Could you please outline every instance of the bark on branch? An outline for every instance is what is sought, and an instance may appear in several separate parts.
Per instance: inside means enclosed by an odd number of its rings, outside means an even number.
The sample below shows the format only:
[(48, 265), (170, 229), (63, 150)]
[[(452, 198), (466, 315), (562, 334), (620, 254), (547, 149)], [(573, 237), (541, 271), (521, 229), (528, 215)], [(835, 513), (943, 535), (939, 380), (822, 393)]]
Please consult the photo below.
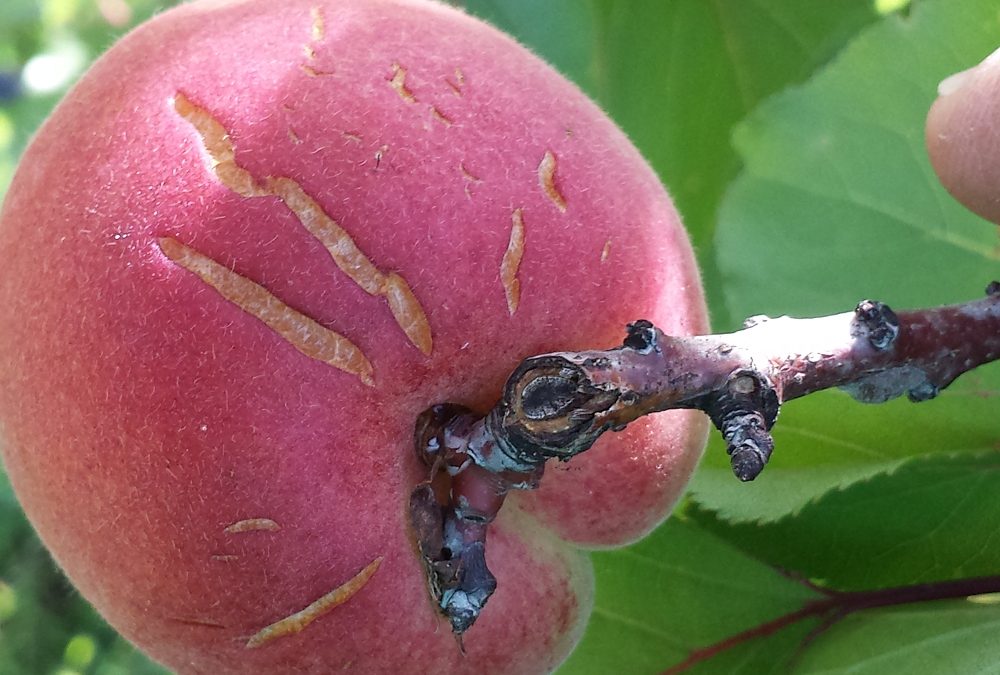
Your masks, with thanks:
[(879, 302), (864, 300), (852, 312), (811, 319), (751, 317), (737, 333), (672, 338), (644, 319), (629, 325), (622, 346), (602, 351), (562, 352), (526, 358), (508, 378), (501, 401), (484, 416), (448, 403), (426, 411), (417, 423), (416, 449), (430, 468), (430, 479), (413, 490), (411, 516), (435, 599), (458, 636), (472, 625), (496, 585), (484, 559), (486, 532), (509, 490), (537, 488), (547, 459), (566, 461), (590, 448), (602, 433), (620, 430), (643, 415), (678, 408), (703, 410), (725, 437), (734, 473), (742, 481), (752, 480), (764, 469), (774, 447), (770, 433), (783, 402), (831, 387), (841, 387), (861, 402), (880, 403), (905, 394), (915, 403), (933, 398), (961, 374), (1000, 357), (1000, 282), (991, 282), (985, 298), (956, 305), (898, 313)]

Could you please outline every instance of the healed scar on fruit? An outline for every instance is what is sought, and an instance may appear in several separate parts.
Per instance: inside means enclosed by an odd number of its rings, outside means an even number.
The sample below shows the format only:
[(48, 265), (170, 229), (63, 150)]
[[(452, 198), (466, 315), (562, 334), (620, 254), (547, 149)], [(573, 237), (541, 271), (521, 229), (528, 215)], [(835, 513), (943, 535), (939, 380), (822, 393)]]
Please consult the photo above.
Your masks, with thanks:
[(315, 6), (310, 9), (311, 25), (311, 37), (313, 42), (321, 42), (325, 36), (325, 18), (323, 14), (322, 8), (318, 6)]
[(423, 308), (405, 280), (395, 272), (386, 273), (377, 268), (350, 236), (335, 220), (325, 213), (318, 203), (293, 179), (285, 177), (268, 177), (260, 182), (236, 161), (234, 146), (225, 127), (205, 109), (196, 105), (179, 91), (174, 97), (174, 107), (177, 113), (193, 126), (201, 138), (203, 146), (212, 161), (212, 170), (221, 183), (234, 192), (245, 197), (278, 197), (306, 229), (322, 243), (338, 268), (367, 293), (385, 298), (397, 323), (413, 345), (426, 355), (430, 355), (433, 343), (431, 329)]
[(555, 178), (556, 166), (556, 156), (550, 151), (546, 151), (538, 167), (538, 178), (539, 184), (545, 194), (561, 213), (566, 211), (566, 199), (559, 190), (556, 184)]
[(432, 104), (431, 109), (432, 116), (447, 126), (451, 126), (454, 122), (438, 108)]
[(482, 180), (477, 176), (470, 172), (463, 163), (459, 163), (459, 169), (465, 183), (464, 188), (464, 192), (471, 200), (472, 194), (470, 186), (473, 184), (477, 184), (482, 183)]
[(461, 69), (456, 67), (454, 71), (454, 80), (446, 78), (445, 81), (451, 89), (455, 95), (460, 97), (463, 96), (462, 86), (464, 85), (465, 79)]
[(164, 255), (178, 265), (198, 276), (227, 300), (264, 323), (299, 351), (309, 357), (358, 377), (365, 385), (374, 386), (372, 365), (362, 351), (348, 339), (286, 305), (264, 288), (197, 251), (170, 237), (158, 239), (159, 246)]
[(413, 104), (418, 102), (412, 91), (407, 88), (405, 82), (407, 71), (399, 63), (392, 63), (392, 69), (393, 73), (389, 81), (390, 85), (403, 101)]
[[(311, 42), (303, 44), (303, 53), (308, 61), (313, 61), (316, 57), (316, 52), (314, 44), (322, 41), (325, 36), (325, 21), (321, 7), (316, 6), (310, 9), (311, 27)], [(311, 70), (314, 76), (321, 74), (332, 74), (327, 72), (321, 73), (308, 66), (304, 66), (303, 68), (309, 75)]]
[(513, 315), (519, 306), (520, 296), (520, 282), (517, 276), (523, 255), (525, 243), (525, 230), (521, 209), (517, 209), (512, 212), (512, 224), (510, 236), (507, 248), (503, 256), (500, 267), (500, 277), (505, 293), (509, 314)]
[(266, 518), (251, 518), (234, 522), (225, 528), (224, 532), (232, 534), (254, 531), (276, 531), (280, 530), (280, 525), (272, 519)]
[(257, 648), (275, 639), (300, 632), (317, 619), (348, 600), (365, 586), (378, 569), (383, 560), (381, 556), (376, 558), (348, 581), (313, 602), (304, 608), (263, 628), (251, 637), (246, 644), (246, 648)]
[(320, 70), (308, 64), (300, 64), (299, 68), (306, 76), (314, 78), (333, 75), (334, 73), (331, 71)]
[[(407, 87), (405, 82), (407, 70), (398, 63), (392, 63), (392, 77), (388, 79), (389, 84), (404, 102), (411, 104), (417, 104), (418, 100), (414, 93)], [(444, 113), (436, 106), (430, 104), (429, 108), (432, 116), (447, 126), (451, 126), (454, 121)]]

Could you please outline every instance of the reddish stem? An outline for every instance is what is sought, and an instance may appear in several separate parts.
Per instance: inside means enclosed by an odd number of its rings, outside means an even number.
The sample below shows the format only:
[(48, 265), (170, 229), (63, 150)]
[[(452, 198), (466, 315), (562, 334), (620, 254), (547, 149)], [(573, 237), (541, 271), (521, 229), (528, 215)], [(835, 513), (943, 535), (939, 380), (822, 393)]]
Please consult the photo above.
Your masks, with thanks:
[[(939, 600), (963, 598), (975, 595), (1000, 592), (1000, 575), (911, 585), (865, 591), (840, 592), (825, 590), (827, 597), (807, 602), (802, 608), (738, 633), (705, 647), (692, 651), (686, 659), (664, 671), (663, 675), (677, 675), (724, 652), (758, 638), (766, 637), (808, 618), (829, 616), (830, 620), (821, 625), (823, 632), (851, 614), (867, 609)], [(808, 639), (813, 640), (818, 634), (811, 634)]]

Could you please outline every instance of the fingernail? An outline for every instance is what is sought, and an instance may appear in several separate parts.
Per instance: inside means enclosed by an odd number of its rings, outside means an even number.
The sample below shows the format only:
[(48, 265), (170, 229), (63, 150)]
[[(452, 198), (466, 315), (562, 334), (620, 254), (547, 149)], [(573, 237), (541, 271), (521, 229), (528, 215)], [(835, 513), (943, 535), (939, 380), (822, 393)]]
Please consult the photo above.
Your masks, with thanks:
[(940, 82), (937, 89), (939, 97), (949, 96), (964, 87), (971, 79), (973, 74), (984, 68), (989, 68), (996, 67), (1000, 62), (1000, 49), (997, 49), (988, 56), (981, 62), (973, 67), (954, 74), (947, 77)]
[(946, 97), (961, 89), (964, 84), (968, 82), (973, 73), (977, 69), (974, 67), (969, 69), (953, 74), (945, 78), (938, 84), (937, 91), (939, 97)]

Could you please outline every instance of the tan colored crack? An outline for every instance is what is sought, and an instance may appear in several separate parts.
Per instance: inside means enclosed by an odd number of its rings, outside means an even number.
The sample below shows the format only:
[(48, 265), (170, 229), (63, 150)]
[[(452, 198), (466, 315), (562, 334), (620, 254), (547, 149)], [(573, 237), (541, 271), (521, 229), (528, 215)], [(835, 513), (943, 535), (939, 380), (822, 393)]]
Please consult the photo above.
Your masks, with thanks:
[[(407, 70), (395, 61), (392, 65), (392, 77), (388, 81), (393, 90), (398, 94), (403, 101), (409, 104), (418, 104), (418, 99), (412, 90), (408, 88), (406, 84)], [(452, 118), (435, 105), (429, 103), (428, 108), (430, 112), (430, 116), (448, 127), (452, 126), (454, 122)], [(450, 81), (446, 80), (450, 86), (455, 87)]]
[(538, 167), (538, 176), (539, 184), (545, 194), (548, 198), (561, 212), (565, 212), (567, 207), (566, 199), (557, 187), (555, 178), (556, 166), (556, 158), (551, 151), (546, 151)]
[[(345, 337), (323, 326), (312, 319), (286, 305), (264, 288), (197, 251), (169, 237), (159, 238), (159, 246), (165, 256), (181, 267), (198, 276), (227, 300), (265, 324), (299, 351), (309, 357), (358, 377), (366, 385), (373, 386), (373, 369), (367, 358), (360, 349)], [(261, 523), (261, 518), (230, 525), (253, 529), (244, 523)]]
[(478, 183), (482, 182), (480, 178), (468, 170), (464, 163), (460, 163), (459, 166), (460, 171), (465, 179), (471, 182)]
[(405, 280), (396, 273), (385, 273), (378, 269), (356, 244), (353, 239), (335, 220), (328, 216), (314, 199), (293, 179), (285, 177), (268, 177), (261, 183), (236, 162), (234, 146), (225, 127), (206, 110), (196, 105), (181, 93), (177, 93), (174, 102), (176, 111), (192, 125), (200, 135), (205, 149), (212, 161), (212, 168), (218, 179), (228, 188), (244, 197), (277, 197), (290, 209), (304, 227), (323, 244), (336, 265), (367, 293), (385, 298), (396, 321), (407, 337), (423, 354), (428, 355), (432, 352), (432, 333), (424, 310)]
[(431, 106), (431, 112), (433, 117), (444, 124), (446, 126), (450, 126), (453, 124), (453, 120), (443, 113), (440, 109), (435, 106)]
[(500, 269), (500, 277), (505, 293), (509, 314), (513, 315), (519, 306), (520, 298), (520, 281), (517, 276), (523, 255), (525, 242), (525, 230), (521, 209), (517, 209), (512, 212), (512, 226), (508, 245), (501, 262)]
[(310, 9), (311, 25), (311, 38), (313, 42), (321, 42), (325, 36), (325, 18), (322, 11), (322, 7), (315, 6)]
[(210, 556), (210, 559), (217, 562), (231, 562), (239, 559), (239, 556), (230, 554), (217, 554)]
[(235, 159), (235, 150), (225, 127), (205, 110), (196, 105), (180, 92), (174, 96), (174, 106), (177, 113), (192, 125), (201, 137), (203, 146), (211, 159), (211, 168), (221, 183), (234, 192), (245, 197), (267, 196), (269, 194), (259, 186), (250, 173), (238, 165)]
[[(310, 62), (315, 61), (317, 55), (316, 50), (315, 43), (321, 42), (325, 36), (325, 20), (322, 12), (322, 8), (315, 6), (310, 9), (311, 25), (311, 42), (303, 44), (302, 48), (304, 57)], [(308, 64), (300, 64), (300, 69), (311, 77), (317, 77), (325, 75), (332, 75), (332, 72), (325, 71), (321, 71)]]
[(601, 264), (606, 261), (610, 254), (611, 248), (611, 239), (609, 238), (604, 245), (601, 254), (600, 259)]
[(454, 79), (449, 78), (445, 78), (445, 81), (455, 95), (460, 97), (464, 95), (462, 90), (465, 80), (464, 75), (460, 68), (456, 67), (454, 71)]
[(383, 559), (380, 555), (348, 581), (313, 602), (304, 608), (263, 628), (251, 637), (246, 644), (247, 649), (257, 648), (277, 638), (299, 633), (314, 621), (350, 599), (365, 586), (378, 569)]
[(405, 102), (413, 104), (417, 103), (417, 99), (411, 90), (408, 89), (405, 83), (407, 72), (401, 65), (397, 63), (392, 64), (393, 73), (392, 78), (388, 80), (390, 85), (393, 89)]
[(300, 64), (299, 67), (301, 71), (309, 77), (315, 78), (334, 75), (332, 71), (321, 70), (307, 64)]
[(415, 345), (426, 355), (430, 355), (432, 348), (432, 336), (429, 324), (419, 302), (405, 280), (395, 272), (386, 276), (381, 291), (389, 304), (390, 310), (398, 324), (411, 341)]
[(432, 335), (428, 321), (421, 305), (405, 280), (395, 272), (386, 274), (377, 269), (358, 247), (350, 236), (295, 182), (287, 178), (270, 178), (267, 182), (268, 188), (292, 210), (306, 229), (324, 245), (339, 268), (367, 293), (385, 298), (397, 323), (413, 344), (426, 356), (432, 352)]
[(472, 194), (470, 185), (482, 183), (482, 180), (477, 176), (472, 173), (465, 167), (464, 163), (459, 163), (459, 169), (465, 182), (464, 189), (465, 195), (471, 199)]
[(276, 531), (280, 530), (280, 526), (274, 520), (267, 518), (251, 518), (234, 522), (223, 530), (227, 533), (239, 533), (251, 531)]

